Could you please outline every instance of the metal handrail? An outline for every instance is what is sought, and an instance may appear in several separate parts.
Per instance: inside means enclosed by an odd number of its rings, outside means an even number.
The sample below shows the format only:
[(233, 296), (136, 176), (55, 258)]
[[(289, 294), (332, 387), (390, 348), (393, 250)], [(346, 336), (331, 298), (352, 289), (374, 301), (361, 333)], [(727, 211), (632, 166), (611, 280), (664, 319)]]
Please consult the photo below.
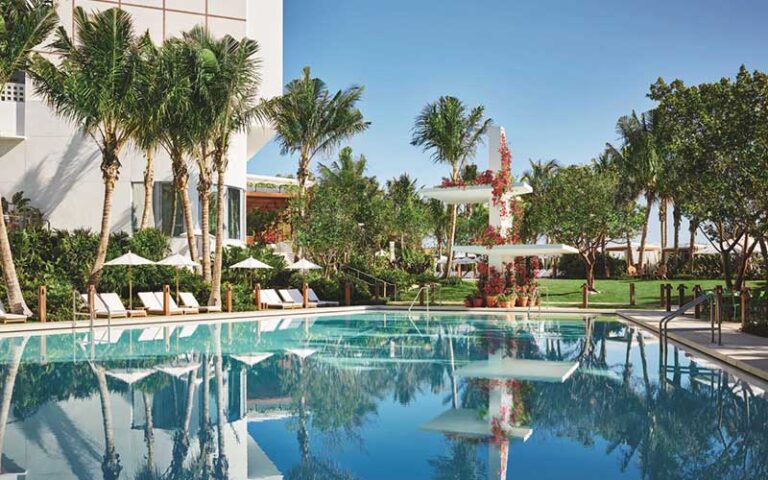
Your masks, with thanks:
[[(659, 321), (659, 347), (663, 364), (666, 365), (667, 359), (667, 350), (668, 324), (673, 320), (685, 314), (688, 310), (709, 300), (711, 300), (714, 296), (712, 292), (706, 292), (680, 307), (677, 310), (666, 315)], [(714, 305), (715, 301), (711, 303)]]
[[(393, 287), (393, 299), (397, 299), (397, 285), (389, 282), (385, 280), (374, 276), (368, 273), (355, 268), (345, 264), (344, 264), (339, 267), (342, 270), (348, 270), (355, 273), (356, 278), (364, 282), (370, 286), (374, 286), (379, 283), (384, 285), (384, 297), (387, 297), (388, 287), (391, 286)], [(370, 279), (368, 280), (361, 278), (361, 275)], [(345, 273), (349, 274), (349, 272), (345, 272)]]
[(419, 301), (422, 290), (425, 292), (425, 299), (426, 311), (429, 315), (429, 291), (431, 285), (427, 284), (422, 286), (417, 290), (416, 295), (414, 299), (409, 306), (408, 311), (410, 313), (415, 305), (416, 302)]

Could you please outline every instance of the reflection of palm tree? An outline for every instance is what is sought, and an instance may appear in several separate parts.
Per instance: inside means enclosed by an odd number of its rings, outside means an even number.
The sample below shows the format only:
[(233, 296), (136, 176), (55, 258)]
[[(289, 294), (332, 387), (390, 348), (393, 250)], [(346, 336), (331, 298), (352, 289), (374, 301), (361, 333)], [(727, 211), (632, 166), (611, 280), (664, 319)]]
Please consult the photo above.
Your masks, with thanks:
[(214, 341), (216, 350), (215, 363), (216, 396), (217, 412), (217, 424), (218, 454), (215, 460), (215, 477), (219, 479), (228, 478), (228, 462), (226, 454), (224, 434), (225, 415), (223, 385), (223, 364), (221, 344), (221, 324), (214, 325)]
[(458, 439), (449, 440), (450, 446), (450, 453), (447, 455), (439, 455), (429, 460), (429, 464), (434, 470), (434, 480), (479, 480), (486, 477), (485, 466), (477, 460), (476, 444), (466, 440)]
[(102, 467), (103, 479), (108, 480), (117, 479), (120, 475), (122, 468), (120, 461), (120, 456), (116, 452), (112, 419), (112, 413), (106, 376), (105, 369), (98, 365), (92, 363), (91, 366), (97, 381), (101, 405), (105, 445), (105, 450), (102, 462)]
[(183, 478), (183, 466), (187, 456), (189, 448), (189, 430), (191, 422), (194, 396), (197, 378), (197, 371), (193, 370), (188, 374), (187, 381), (187, 395), (185, 405), (185, 411), (180, 430), (174, 433), (173, 446), (173, 455), (171, 464), (169, 468), (168, 479), (178, 479)]
[[(15, 383), (23, 353), (29, 337), (24, 337), (19, 345), (12, 346), (10, 353), (10, 362), (6, 366), (5, 378), (3, 382), (3, 387), (2, 402), (0, 405), (0, 461), (1, 463), (6, 428), (8, 420)], [(0, 472), (2, 469), (2, 465), (0, 462)]]
[(202, 404), (202, 412), (200, 422), (199, 442), (200, 450), (199, 462), (201, 463), (202, 473), (203, 477), (210, 476), (212, 469), (211, 459), (212, 459), (214, 447), (212, 443), (212, 428), (210, 420), (210, 370), (208, 354), (202, 356), (203, 379)]

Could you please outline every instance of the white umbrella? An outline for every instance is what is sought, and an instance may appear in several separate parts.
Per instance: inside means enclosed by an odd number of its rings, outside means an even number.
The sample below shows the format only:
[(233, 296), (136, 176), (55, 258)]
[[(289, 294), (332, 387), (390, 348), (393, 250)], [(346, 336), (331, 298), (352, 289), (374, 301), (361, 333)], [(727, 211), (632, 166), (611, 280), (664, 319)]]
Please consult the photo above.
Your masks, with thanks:
[[(272, 269), (273, 267), (252, 257), (248, 258), (231, 266), (228, 268), (237, 269), (246, 269), (250, 270), (263, 269)], [(250, 279), (251, 283), (251, 287), (253, 288), (253, 275), (251, 271)]]
[(129, 251), (128, 253), (109, 261), (104, 264), (106, 266), (128, 266), (129, 300), (129, 309), (132, 309), (132, 302), (133, 298), (132, 293), (132, 266), (138, 266), (153, 265), (156, 263), (152, 261), (135, 254)]
[(294, 263), (286, 267), (287, 269), (294, 270), (301, 270), (303, 271), (317, 269), (321, 269), (322, 267), (307, 260), (302, 258)]
[(190, 267), (196, 267), (200, 265), (189, 257), (178, 254), (174, 254), (156, 263), (157, 265), (170, 266), (176, 267), (176, 302), (179, 303), (179, 276), (181, 268)]

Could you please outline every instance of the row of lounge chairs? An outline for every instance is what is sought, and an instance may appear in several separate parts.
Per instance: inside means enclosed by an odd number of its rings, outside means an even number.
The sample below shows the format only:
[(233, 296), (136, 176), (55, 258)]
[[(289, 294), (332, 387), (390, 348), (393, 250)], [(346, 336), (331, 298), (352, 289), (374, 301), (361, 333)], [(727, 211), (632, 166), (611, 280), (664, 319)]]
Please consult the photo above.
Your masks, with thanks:
[[(117, 293), (97, 293), (94, 297), (94, 310), (97, 317), (103, 318), (145, 317), (149, 315), (166, 315), (163, 292), (139, 292), (138, 296), (144, 308), (140, 309), (129, 309), (125, 307)], [(303, 294), (297, 289), (262, 289), (261, 294), (262, 307), (288, 309), (303, 307)], [(192, 293), (188, 292), (179, 292), (180, 307), (172, 296), (168, 297), (168, 314), (177, 315), (222, 312), (221, 307), (215, 306), (201, 306)], [(308, 291), (308, 307), (317, 307), (338, 306), (339, 302), (320, 300), (311, 287)], [(84, 303), (88, 305), (88, 294), (81, 294)], [(0, 321), (2, 317), (2, 308), (0, 304)]]

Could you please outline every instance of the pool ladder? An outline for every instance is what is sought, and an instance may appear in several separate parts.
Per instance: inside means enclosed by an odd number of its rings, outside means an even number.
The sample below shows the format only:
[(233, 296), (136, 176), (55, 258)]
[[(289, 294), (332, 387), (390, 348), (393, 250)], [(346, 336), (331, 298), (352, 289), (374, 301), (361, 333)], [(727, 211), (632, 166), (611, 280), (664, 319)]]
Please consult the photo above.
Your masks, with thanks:
[[(660, 343), (660, 348), (664, 364), (666, 364), (667, 354), (668, 324), (673, 320), (683, 315), (689, 310), (707, 301), (710, 301), (716, 298), (712, 292), (706, 292), (680, 307), (675, 311), (664, 316), (659, 322), (659, 326), (658, 330)], [(714, 342), (715, 334), (715, 328), (717, 325), (718, 335), (718, 343), (722, 345), (722, 317), (720, 313), (719, 305), (714, 305), (719, 302), (711, 302), (710, 306), (711, 310), (711, 326), (712, 342)]]
[(411, 303), (408, 309), (409, 314), (410, 314), (415, 305), (419, 300), (422, 292), (424, 292), (425, 296), (426, 311), (429, 316), (429, 296), (430, 284), (425, 285), (421, 286), (418, 290), (414, 299)]

